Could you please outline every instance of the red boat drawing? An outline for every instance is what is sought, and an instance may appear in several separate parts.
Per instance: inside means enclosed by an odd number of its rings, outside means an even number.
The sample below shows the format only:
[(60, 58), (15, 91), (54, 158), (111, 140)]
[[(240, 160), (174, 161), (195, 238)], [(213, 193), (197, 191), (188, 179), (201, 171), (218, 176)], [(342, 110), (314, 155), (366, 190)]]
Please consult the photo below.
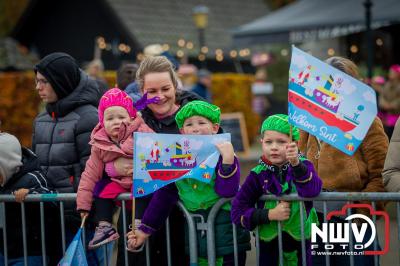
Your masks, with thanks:
[(315, 117), (324, 121), (327, 125), (336, 127), (345, 132), (353, 130), (359, 123), (356, 121), (357, 113), (351, 118), (345, 115), (340, 115), (338, 111), (341, 101), (340, 97), (332, 87), (334, 81), (332, 76), (328, 77), (324, 87), (319, 86), (306, 94), (306, 90), (303, 86), (306, 81), (300, 80), (296, 83), (293, 78), (289, 83), (288, 101), (299, 108), (308, 112)]
[(161, 180), (165, 181), (172, 180), (176, 179), (184, 175), (197, 165), (196, 158), (192, 159), (192, 154), (189, 152), (188, 143), (184, 144), (187, 149), (185, 154), (182, 153), (182, 148), (180, 144), (176, 143), (175, 145), (176, 151), (175, 155), (172, 155), (168, 161), (161, 161), (157, 158), (153, 160), (150, 159), (146, 160), (146, 170), (149, 174), (153, 180)]

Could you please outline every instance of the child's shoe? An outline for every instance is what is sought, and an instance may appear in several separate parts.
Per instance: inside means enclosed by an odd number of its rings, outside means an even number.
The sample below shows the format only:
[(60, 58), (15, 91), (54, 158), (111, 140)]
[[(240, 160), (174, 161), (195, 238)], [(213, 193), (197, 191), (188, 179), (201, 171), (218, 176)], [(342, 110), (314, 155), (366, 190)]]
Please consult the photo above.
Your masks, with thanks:
[(95, 233), (93, 239), (89, 242), (88, 249), (95, 249), (105, 244), (115, 240), (119, 238), (119, 236), (118, 232), (114, 229), (110, 223), (102, 223), (97, 227), (96, 228)]

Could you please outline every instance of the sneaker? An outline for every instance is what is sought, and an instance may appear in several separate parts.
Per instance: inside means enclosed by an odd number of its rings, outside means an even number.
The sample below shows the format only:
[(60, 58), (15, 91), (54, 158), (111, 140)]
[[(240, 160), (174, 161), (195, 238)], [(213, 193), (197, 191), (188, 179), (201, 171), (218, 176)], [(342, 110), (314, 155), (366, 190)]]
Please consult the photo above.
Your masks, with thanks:
[(100, 226), (96, 227), (95, 233), (92, 240), (89, 242), (88, 249), (95, 249), (105, 244), (115, 240), (119, 238), (119, 235), (117, 231), (113, 228), (111, 224), (107, 223), (109, 224), (98, 225)]

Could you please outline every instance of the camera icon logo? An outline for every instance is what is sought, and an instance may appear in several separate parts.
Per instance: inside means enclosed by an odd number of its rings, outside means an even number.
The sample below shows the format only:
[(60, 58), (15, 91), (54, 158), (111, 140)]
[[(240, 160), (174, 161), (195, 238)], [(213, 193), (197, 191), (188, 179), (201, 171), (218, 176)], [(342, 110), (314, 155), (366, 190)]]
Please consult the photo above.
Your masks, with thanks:
[[(370, 204), (346, 204), (339, 210), (329, 212), (326, 218), (327, 222), (321, 224), (319, 228), (314, 222), (311, 227), (311, 249), (322, 248), (317, 244), (317, 236), (321, 238), (323, 244), (324, 244), (323, 248), (327, 250), (339, 249), (347, 250), (350, 246), (356, 251), (361, 252), (365, 255), (381, 255), (385, 254), (389, 251), (390, 229), (390, 223), (388, 214), (386, 212), (374, 210)], [(382, 250), (364, 250), (372, 245), (377, 236), (376, 231), (376, 226), (370, 218), (363, 214), (354, 214), (348, 215), (345, 219), (346, 222), (328, 222), (335, 216), (340, 216), (345, 217), (350, 209), (359, 209), (362, 208), (366, 208), (371, 216), (381, 216), (384, 221), (385, 236), (384, 237), (384, 246)], [(366, 234), (368, 227), (371, 233), (368, 237)]]

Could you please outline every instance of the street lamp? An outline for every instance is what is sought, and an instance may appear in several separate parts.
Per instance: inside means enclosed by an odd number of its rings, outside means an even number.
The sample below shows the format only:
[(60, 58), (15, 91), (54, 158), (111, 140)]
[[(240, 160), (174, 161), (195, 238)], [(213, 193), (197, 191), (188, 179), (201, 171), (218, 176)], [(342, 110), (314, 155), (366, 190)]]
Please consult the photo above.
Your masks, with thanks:
[(201, 48), (205, 47), (205, 38), (204, 33), (206, 26), (207, 28), (208, 20), (208, 14), (209, 10), (207, 6), (198, 5), (200, 6), (195, 6), (192, 10), (194, 23), (197, 29), (198, 29), (199, 45), (199, 58), (203, 58), (202, 62), (202, 66), (204, 69), (206, 65), (205, 60), (205, 53), (203, 53), (203, 49)]
[(367, 70), (368, 84), (371, 84), (371, 82), (373, 74), (373, 68), (374, 50), (372, 42), (371, 18), (371, 11), (373, 4), (371, 0), (366, 0), (363, 4), (365, 8), (365, 17), (366, 29), (367, 49)]

